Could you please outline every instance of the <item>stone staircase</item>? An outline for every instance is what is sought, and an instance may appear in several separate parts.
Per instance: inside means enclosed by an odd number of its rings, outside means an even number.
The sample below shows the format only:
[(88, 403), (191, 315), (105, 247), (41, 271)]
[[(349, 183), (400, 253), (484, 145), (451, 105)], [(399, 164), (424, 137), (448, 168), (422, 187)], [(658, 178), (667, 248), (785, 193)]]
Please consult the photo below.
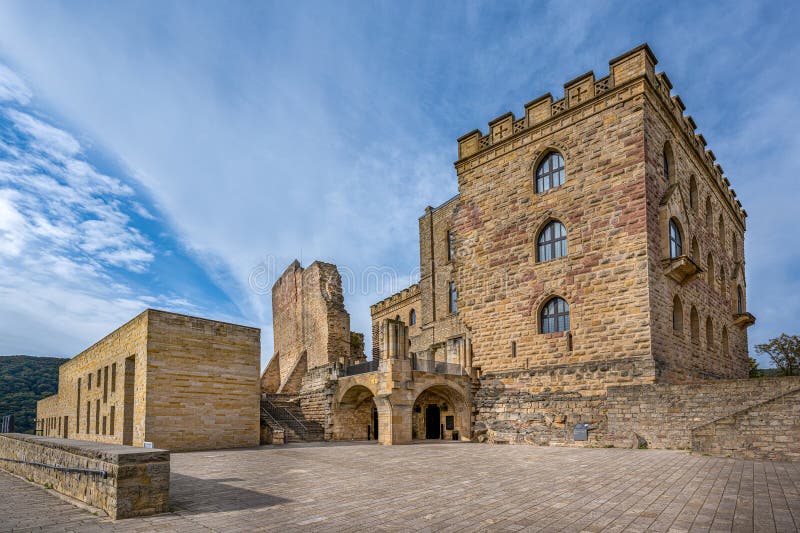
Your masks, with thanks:
[(299, 405), (291, 396), (279, 394), (262, 394), (261, 402), (262, 418), (270, 427), (277, 425), (283, 432), (285, 443), (298, 442), (316, 442), (324, 440), (324, 429), (318, 422), (310, 421), (305, 418)]

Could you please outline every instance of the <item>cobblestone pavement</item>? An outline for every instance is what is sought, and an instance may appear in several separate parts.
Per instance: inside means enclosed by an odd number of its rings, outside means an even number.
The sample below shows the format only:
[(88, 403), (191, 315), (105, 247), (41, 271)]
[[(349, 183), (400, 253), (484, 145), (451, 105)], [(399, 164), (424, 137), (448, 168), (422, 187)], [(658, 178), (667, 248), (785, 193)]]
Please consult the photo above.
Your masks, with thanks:
[(0, 472), (0, 530), (93, 531), (321, 531), (425, 530), (434, 531), (710, 531), (798, 531), (800, 524), (800, 464), (734, 460), (663, 450), (583, 449), (436, 443), (389, 447), (367, 444), (294, 445), (243, 450), (184, 453), (172, 455), (171, 514), (112, 522), (66, 503), (41, 488)]

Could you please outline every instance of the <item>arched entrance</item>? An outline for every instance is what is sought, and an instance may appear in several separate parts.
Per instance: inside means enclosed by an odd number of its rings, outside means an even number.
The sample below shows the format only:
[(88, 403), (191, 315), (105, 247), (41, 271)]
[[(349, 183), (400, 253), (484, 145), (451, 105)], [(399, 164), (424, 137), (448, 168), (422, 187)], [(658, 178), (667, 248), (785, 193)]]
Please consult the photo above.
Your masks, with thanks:
[(469, 438), (469, 411), (466, 402), (461, 394), (447, 385), (435, 385), (426, 389), (417, 396), (414, 404), (412, 416), (412, 439), (429, 439), (458, 440)]
[(378, 440), (378, 412), (372, 391), (361, 385), (355, 385), (346, 391), (334, 410), (334, 440)]

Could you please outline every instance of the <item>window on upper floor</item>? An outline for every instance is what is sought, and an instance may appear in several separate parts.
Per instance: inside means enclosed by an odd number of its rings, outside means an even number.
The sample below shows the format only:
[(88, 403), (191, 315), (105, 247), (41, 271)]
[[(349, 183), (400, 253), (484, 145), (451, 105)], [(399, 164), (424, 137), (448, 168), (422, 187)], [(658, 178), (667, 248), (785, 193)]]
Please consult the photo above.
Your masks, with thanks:
[(450, 313), (454, 313), (458, 311), (457, 304), (457, 292), (455, 282), (451, 281), (449, 284), (449, 296), (448, 309)]
[(695, 306), (692, 306), (690, 313), (690, 327), (691, 339), (693, 343), (700, 343), (700, 326), (699, 315)]
[(715, 269), (713, 256), (710, 252), (707, 258), (706, 266), (707, 274), (707, 282), (712, 291), (716, 291), (715, 284)]
[(723, 216), (721, 213), (718, 219), (718, 228), (720, 244), (724, 247), (724, 221)]
[(674, 160), (672, 150), (669, 142), (665, 142), (662, 152), (663, 177), (665, 181), (669, 182), (671, 178), (674, 173)]
[(723, 325), (721, 337), (721, 341), (722, 355), (726, 356), (729, 355), (729, 345), (728, 332), (727, 328)]
[(713, 322), (710, 316), (706, 320), (706, 346), (707, 350), (713, 349), (714, 345), (714, 337)]
[(700, 260), (700, 252), (698, 240), (695, 236), (692, 240), (692, 260), (699, 264)]
[(674, 218), (669, 220), (669, 234), (670, 254), (670, 258), (677, 258), (683, 254), (682, 245), (682, 235), (677, 221)]
[(452, 231), (448, 230), (446, 234), (447, 246), (447, 260), (449, 261), (453, 260), (455, 256), (454, 247), (454, 240)]
[(672, 319), (673, 332), (677, 333), (683, 333), (683, 314), (682, 303), (678, 295), (676, 295), (673, 300)]
[(412, 308), (409, 313), (409, 325), (413, 326), (414, 325), (416, 324), (416, 311)]
[(569, 306), (563, 298), (559, 297), (553, 297), (543, 307), (541, 313), (541, 333), (551, 333), (570, 330), (570, 323)]
[(562, 257), (567, 255), (567, 233), (565, 228), (561, 222), (554, 220), (547, 224), (540, 233), (537, 239), (537, 261), (540, 262)]
[(739, 284), (736, 291), (737, 301), (737, 313), (741, 315), (744, 313), (744, 296), (742, 287)]
[(690, 178), (689, 197), (690, 202), (690, 206), (693, 211), (697, 211), (698, 198), (697, 200), (698, 192), (696, 177), (693, 174)]
[(560, 153), (555, 151), (547, 154), (537, 167), (536, 172), (536, 192), (540, 193), (559, 186), (564, 183), (565, 171), (564, 159)]
[(710, 232), (712, 225), (713, 215), (713, 211), (712, 204), (710, 196), (706, 199), (705, 210), (705, 223)]

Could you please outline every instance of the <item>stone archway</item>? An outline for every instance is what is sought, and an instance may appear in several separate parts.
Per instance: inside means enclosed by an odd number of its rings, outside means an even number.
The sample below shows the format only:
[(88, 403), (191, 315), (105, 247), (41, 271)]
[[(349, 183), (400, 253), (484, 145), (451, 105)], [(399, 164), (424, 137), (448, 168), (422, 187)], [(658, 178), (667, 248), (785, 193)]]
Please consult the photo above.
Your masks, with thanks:
[[(470, 418), (468, 405), (462, 394), (448, 385), (439, 384), (428, 387), (421, 392), (415, 400), (412, 415), (412, 439), (469, 440), (470, 430)], [(430, 427), (438, 416), (438, 428)]]
[(378, 418), (378, 409), (373, 392), (368, 388), (362, 385), (354, 385), (346, 390), (333, 410), (334, 415), (333, 434), (334, 440), (375, 440), (379, 437), (380, 429), (375, 423)]

